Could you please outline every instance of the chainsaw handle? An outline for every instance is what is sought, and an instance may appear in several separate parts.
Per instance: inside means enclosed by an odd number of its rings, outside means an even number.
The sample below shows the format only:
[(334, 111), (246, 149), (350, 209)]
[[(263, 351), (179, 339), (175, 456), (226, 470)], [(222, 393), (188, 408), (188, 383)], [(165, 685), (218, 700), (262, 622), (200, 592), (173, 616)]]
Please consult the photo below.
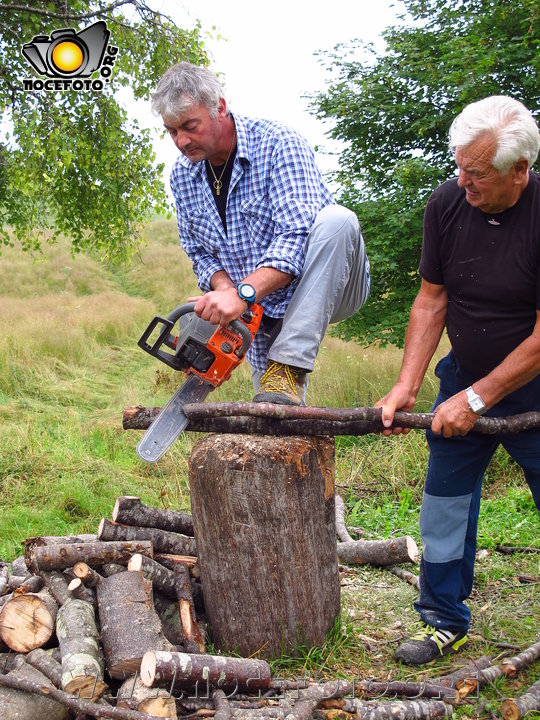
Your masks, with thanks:
[[(250, 347), (252, 340), (251, 332), (250, 331), (245, 324), (238, 320), (233, 320), (228, 326), (242, 338), (242, 345), (235, 353), (237, 357), (242, 358)], [(180, 317), (194, 311), (195, 305), (195, 301), (178, 306), (168, 315), (167, 320), (173, 324), (177, 322)]]

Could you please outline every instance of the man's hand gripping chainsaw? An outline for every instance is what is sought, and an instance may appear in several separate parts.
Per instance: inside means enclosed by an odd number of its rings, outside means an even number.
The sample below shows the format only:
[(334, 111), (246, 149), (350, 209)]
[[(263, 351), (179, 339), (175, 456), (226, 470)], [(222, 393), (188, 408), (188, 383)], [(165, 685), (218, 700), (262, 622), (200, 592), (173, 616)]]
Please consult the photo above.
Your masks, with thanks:
[[(155, 317), (138, 341), (139, 346), (174, 369), (186, 372), (187, 379), (154, 420), (137, 446), (137, 454), (146, 461), (153, 462), (158, 460), (190, 422), (183, 412), (183, 406), (188, 403), (203, 401), (210, 392), (229, 378), (232, 372), (242, 361), (259, 327), (264, 310), (257, 304), (253, 304), (239, 319), (232, 322), (228, 327), (216, 326), (196, 316), (193, 303), (186, 303), (172, 311), (167, 318)], [(179, 322), (178, 336), (173, 335), (172, 331), (177, 321)], [(154, 332), (160, 333), (155, 341), (149, 341)]]

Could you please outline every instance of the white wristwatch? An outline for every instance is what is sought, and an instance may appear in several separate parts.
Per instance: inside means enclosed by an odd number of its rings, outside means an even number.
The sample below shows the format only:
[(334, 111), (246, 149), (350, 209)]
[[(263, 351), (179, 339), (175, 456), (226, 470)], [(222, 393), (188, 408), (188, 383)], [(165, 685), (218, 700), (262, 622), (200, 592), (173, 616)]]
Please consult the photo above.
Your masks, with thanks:
[(478, 415), (483, 415), (486, 411), (486, 407), (484, 402), (480, 396), (473, 390), (472, 386), (469, 386), (465, 391), (467, 396), (469, 408)]

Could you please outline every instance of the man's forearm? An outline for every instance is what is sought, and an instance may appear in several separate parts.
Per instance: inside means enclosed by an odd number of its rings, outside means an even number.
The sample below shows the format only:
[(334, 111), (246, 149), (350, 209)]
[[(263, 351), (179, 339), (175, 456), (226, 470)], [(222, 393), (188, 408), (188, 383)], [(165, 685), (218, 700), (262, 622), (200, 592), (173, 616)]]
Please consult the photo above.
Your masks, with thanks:
[(519, 345), (492, 371), (485, 377), (474, 383), (474, 389), (482, 398), (488, 408), (494, 405), (510, 393), (526, 384), (540, 373), (540, 311), (537, 315), (537, 321), (532, 334)]

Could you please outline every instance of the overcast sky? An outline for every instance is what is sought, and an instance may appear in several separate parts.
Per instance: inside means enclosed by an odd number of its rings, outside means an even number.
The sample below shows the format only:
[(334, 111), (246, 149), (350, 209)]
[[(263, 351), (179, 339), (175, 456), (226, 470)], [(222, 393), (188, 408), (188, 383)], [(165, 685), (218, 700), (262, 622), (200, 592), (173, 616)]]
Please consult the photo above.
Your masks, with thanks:
[[(337, 43), (348, 43), (355, 38), (374, 43), (378, 50), (385, 48), (380, 36), (382, 29), (398, 22), (397, 13), (402, 6), (398, 0), (276, 0), (264, 3), (255, 0), (153, 0), (152, 6), (168, 14), (182, 27), (192, 27), (198, 17), (204, 30), (221, 35), (222, 39), (205, 39), (212, 61), (211, 69), (221, 73), (229, 107), (240, 114), (279, 120), (299, 130), (313, 146), (332, 148), (324, 134), (327, 127), (307, 112), (308, 101), (303, 94), (324, 90), (326, 74), (314, 54), (318, 51), (332, 50)], [(155, 142), (158, 161), (166, 163), (166, 185), (172, 162), (177, 151), (168, 137)], [(152, 116), (147, 103), (145, 108), (138, 108), (137, 113), (140, 123), (157, 128), (161, 128), (161, 120)], [(319, 151), (317, 158), (322, 171), (334, 168), (336, 163)]]

